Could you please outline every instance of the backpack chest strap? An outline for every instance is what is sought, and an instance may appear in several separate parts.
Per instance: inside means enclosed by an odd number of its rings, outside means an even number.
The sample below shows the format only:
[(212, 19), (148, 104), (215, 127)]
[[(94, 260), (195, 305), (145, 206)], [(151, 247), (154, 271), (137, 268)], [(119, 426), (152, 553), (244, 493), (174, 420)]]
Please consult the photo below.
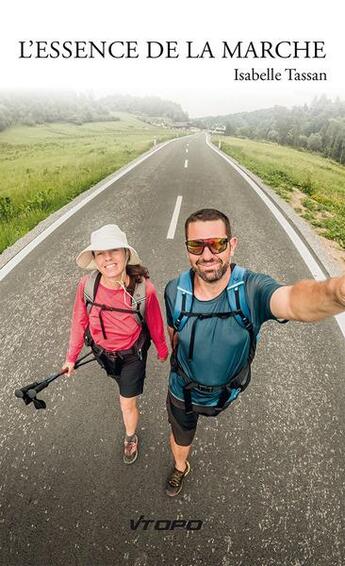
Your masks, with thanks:
[(214, 318), (226, 319), (237, 315), (239, 313), (236, 311), (228, 311), (230, 312), (208, 313), (183, 313), (184, 316), (189, 317), (194, 319), (191, 330), (191, 334), (189, 347), (188, 360), (192, 360), (193, 356), (195, 337), (196, 331), (196, 327), (199, 320), (204, 320)]
[(92, 306), (95, 306), (99, 308), (99, 309), (98, 313), (101, 327), (104, 340), (105, 339), (107, 339), (103, 317), (103, 311), (111, 311), (116, 312), (129, 313), (135, 315), (135, 314), (132, 309), (125, 309), (107, 306), (108, 305), (93, 302), (91, 303), (87, 303), (90, 304), (90, 310)]
[(103, 304), (97, 303), (94, 301), (101, 278), (101, 274), (98, 270), (94, 270), (87, 279), (84, 288), (84, 299), (88, 315), (89, 315), (93, 306), (99, 307), (99, 318), (103, 336), (105, 340), (107, 338), (103, 319), (102, 312), (105, 310), (117, 312), (130, 313), (136, 317), (138, 324), (142, 326), (145, 320), (146, 292), (146, 288), (145, 279), (135, 285), (133, 292), (132, 303), (132, 307), (129, 309), (113, 307)]

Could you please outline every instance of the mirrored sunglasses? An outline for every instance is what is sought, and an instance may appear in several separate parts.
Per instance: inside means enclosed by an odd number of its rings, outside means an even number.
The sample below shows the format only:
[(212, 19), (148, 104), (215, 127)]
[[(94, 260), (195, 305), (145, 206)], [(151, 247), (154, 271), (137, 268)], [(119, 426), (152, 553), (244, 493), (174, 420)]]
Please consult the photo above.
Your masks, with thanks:
[(188, 252), (194, 255), (200, 255), (204, 252), (205, 246), (214, 254), (218, 254), (223, 252), (226, 250), (228, 243), (228, 238), (210, 238), (208, 239), (192, 240), (188, 240), (185, 242)]

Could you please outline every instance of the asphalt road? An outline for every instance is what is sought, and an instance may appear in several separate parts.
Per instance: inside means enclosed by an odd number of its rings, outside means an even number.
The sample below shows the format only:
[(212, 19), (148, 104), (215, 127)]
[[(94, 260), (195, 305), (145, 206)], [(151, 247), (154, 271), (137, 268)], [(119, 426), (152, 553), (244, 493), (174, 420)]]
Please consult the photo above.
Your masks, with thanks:
[[(1, 333), (0, 540), (0, 563), (5, 566), (78, 565), (87, 566), (130, 565), (137, 566), (178, 565), (253, 566), (284, 565), (339, 566), (345, 564), (344, 453), (345, 408), (345, 353), (343, 337), (334, 319), (315, 324), (290, 323), (282, 326), (270, 321), (264, 327), (254, 366), (252, 383), (236, 405), (215, 419), (200, 419), (191, 462), (192, 470), (179, 497), (172, 500), (164, 495), (164, 485), (171, 463), (167, 440), (169, 430), (165, 412), (168, 366), (160, 364), (151, 348), (145, 392), (140, 402), (140, 456), (134, 466), (124, 467), (121, 456), (123, 436), (116, 386), (94, 363), (80, 370), (72, 377), (58, 380), (41, 394), (47, 403), (47, 411), (36, 411), (14, 397), (14, 389), (50, 373), (62, 364), (68, 340), (70, 319), (76, 285), (81, 275), (73, 259), (88, 243), (89, 232), (106, 223), (118, 222), (149, 268), (161, 298), (165, 283), (188, 265), (183, 247), (183, 221), (190, 212), (202, 207), (216, 207), (230, 214), (239, 243), (236, 262), (288, 283), (311, 275), (279, 224), (244, 180), (219, 156), (206, 145), (204, 135), (172, 142), (127, 174), (73, 216), (26, 257), (1, 283)], [(166, 238), (177, 195), (184, 197), (174, 240)], [(200, 522), (189, 523), (189, 527), (164, 530), (172, 520), (179, 520)], [(153, 521), (145, 528), (139, 517)]]

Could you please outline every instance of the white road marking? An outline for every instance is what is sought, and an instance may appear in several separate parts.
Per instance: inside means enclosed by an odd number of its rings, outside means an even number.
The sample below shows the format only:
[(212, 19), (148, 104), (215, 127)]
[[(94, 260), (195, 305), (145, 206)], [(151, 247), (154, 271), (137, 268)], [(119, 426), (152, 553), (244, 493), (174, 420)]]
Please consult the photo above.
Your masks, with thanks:
[(188, 166), (188, 159), (186, 159), (184, 164), (184, 168), (187, 168)]
[(188, 153), (188, 148), (186, 148), (186, 153)]
[(159, 151), (169, 144), (181, 138), (174, 138), (155, 148), (149, 153), (136, 160), (123, 168), (119, 173), (114, 175), (111, 179), (105, 182), (96, 190), (64, 214), (47, 228), (32, 241), (27, 245), (10, 260), (0, 269), (0, 281), (2, 280), (34, 249), (60, 226), (68, 219), (117, 180), (121, 178), (155, 153)]
[[(246, 173), (226, 155), (210, 143), (209, 139), (206, 137), (206, 142), (208, 146), (222, 157), (240, 174), (263, 201), (280, 224), (291, 240), (313, 276), (317, 280), (325, 280), (326, 276), (301, 238), (277, 207), (259, 186), (255, 182), (250, 176)], [(345, 312), (335, 316), (335, 317), (342, 333), (345, 338)]]
[(174, 239), (177, 223), (179, 215), (182, 202), (182, 196), (178, 196), (176, 200), (176, 202), (171, 221), (167, 235), (167, 239)]

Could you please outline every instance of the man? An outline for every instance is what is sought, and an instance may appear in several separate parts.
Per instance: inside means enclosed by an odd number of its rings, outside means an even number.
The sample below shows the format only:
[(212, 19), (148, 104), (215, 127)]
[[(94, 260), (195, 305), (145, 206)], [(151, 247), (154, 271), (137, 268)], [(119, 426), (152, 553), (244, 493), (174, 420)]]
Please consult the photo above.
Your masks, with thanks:
[(269, 276), (249, 271), (230, 263), (237, 245), (237, 237), (232, 237), (229, 220), (223, 213), (214, 209), (203, 209), (192, 214), (185, 222), (186, 247), (192, 269), (167, 284), (165, 291), (165, 300), (169, 335), (173, 350), (167, 402), (168, 415), (172, 430), (170, 442), (175, 464), (167, 480), (166, 493), (170, 496), (177, 496), (182, 488), (184, 477), (190, 472), (190, 465), (187, 459), (191, 449), (199, 415), (215, 416), (229, 406), (250, 382), (250, 368), (255, 352), (256, 338), (262, 324), (269, 319), (285, 322), (291, 320), (311, 322), (345, 311), (345, 276), (334, 278), (321, 282), (304, 280), (289, 286), (282, 286)]

